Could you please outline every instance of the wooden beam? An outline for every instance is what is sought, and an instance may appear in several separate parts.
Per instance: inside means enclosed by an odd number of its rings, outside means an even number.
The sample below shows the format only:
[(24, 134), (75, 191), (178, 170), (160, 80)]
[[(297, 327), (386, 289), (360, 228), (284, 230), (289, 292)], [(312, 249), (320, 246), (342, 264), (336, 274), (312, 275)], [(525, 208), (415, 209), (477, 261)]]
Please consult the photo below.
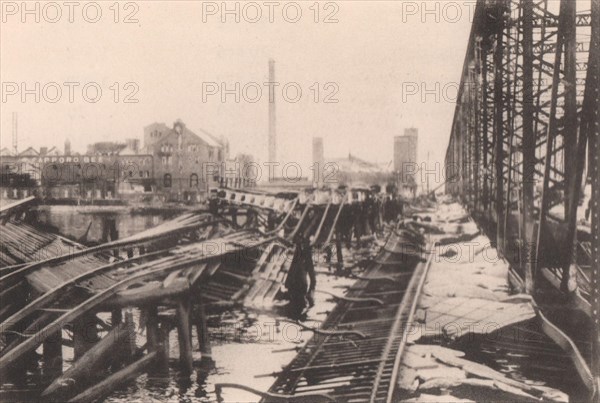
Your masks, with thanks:
[(111, 331), (101, 340), (92, 347), (76, 361), (73, 364), (63, 375), (55, 380), (43, 391), (42, 396), (49, 396), (58, 393), (64, 394), (71, 390), (80, 388), (82, 384), (95, 377), (99, 371), (103, 369), (103, 365), (107, 363), (112, 358), (118, 357), (115, 353), (115, 346), (119, 346), (122, 343), (129, 343), (130, 332), (127, 324), (120, 324)]
[(89, 402), (97, 400), (105, 396), (117, 387), (127, 382), (136, 377), (157, 358), (158, 352), (150, 352), (150, 353), (119, 371), (106, 378), (106, 379), (83, 392), (68, 401), (71, 402)]
[(77, 359), (83, 355), (87, 351), (98, 341), (97, 321), (93, 314), (85, 314), (73, 322), (74, 357)]

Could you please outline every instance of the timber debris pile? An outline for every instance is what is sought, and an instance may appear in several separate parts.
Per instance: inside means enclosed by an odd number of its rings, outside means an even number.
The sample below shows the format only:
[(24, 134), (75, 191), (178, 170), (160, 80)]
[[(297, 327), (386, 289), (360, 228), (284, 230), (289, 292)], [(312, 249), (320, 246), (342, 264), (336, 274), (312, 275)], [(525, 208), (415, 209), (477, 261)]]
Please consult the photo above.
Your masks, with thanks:
[[(39, 260), (7, 262), (0, 278), (0, 292), (3, 303), (1, 312), (0, 367), (4, 396), (17, 396), (24, 385), (34, 383), (41, 397), (48, 401), (92, 401), (103, 397), (119, 386), (143, 372), (169, 368), (169, 334), (175, 330), (178, 338), (180, 368), (189, 374), (193, 370), (192, 339), (195, 328), (203, 356), (210, 357), (210, 344), (207, 327), (207, 312), (226, 310), (234, 306), (266, 309), (287, 299), (290, 318), (300, 319), (304, 311), (313, 304), (315, 285), (313, 255), (322, 251), (335, 270), (345, 270), (341, 243), (348, 250), (360, 243), (360, 249), (350, 263), (358, 267), (369, 253), (370, 243), (382, 229), (380, 202), (368, 189), (353, 190), (287, 194), (242, 193), (223, 189), (211, 202), (210, 212), (186, 213), (151, 229), (126, 238), (91, 247), (80, 245), (66, 253)], [(31, 199), (3, 209), (4, 225), (13, 230), (21, 225), (24, 212), (30, 207)], [(47, 237), (48, 243), (57, 237)]]

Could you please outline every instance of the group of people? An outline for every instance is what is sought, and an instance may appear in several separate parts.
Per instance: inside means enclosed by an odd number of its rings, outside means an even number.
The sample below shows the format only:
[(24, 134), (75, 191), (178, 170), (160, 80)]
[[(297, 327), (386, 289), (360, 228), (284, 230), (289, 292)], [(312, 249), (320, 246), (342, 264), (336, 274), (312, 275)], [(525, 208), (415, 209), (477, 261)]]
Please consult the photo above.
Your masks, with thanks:
[[(353, 234), (359, 245), (362, 237), (379, 233), (383, 231), (384, 224), (396, 220), (403, 210), (403, 202), (394, 195), (386, 194), (382, 195), (373, 189), (362, 203), (345, 205), (340, 215), (335, 229), (336, 233), (335, 246), (339, 265), (342, 265), (341, 247), (343, 243), (350, 249)], [(305, 308), (314, 305), (314, 293), (316, 285), (316, 278), (313, 260), (313, 248), (307, 235), (308, 230), (296, 236), (294, 241), (295, 249), (292, 261), (285, 285), (288, 291), (290, 315), (296, 317), (301, 314)], [(331, 263), (334, 245), (325, 245), (326, 262)], [(320, 221), (315, 216), (315, 222)]]

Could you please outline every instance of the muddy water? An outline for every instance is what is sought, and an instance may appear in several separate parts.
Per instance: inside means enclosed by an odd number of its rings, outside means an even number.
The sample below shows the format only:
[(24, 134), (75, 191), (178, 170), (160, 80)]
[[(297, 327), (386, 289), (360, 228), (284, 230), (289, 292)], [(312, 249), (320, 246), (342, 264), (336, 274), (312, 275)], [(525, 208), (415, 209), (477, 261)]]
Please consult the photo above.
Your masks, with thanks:
[(145, 214), (131, 214), (128, 208), (97, 208), (93, 210), (89, 208), (76, 206), (45, 206), (37, 212), (41, 223), (54, 227), (62, 235), (75, 240), (81, 238), (89, 228), (85, 242), (87, 244), (101, 243), (105, 223), (107, 219), (114, 219), (118, 233), (118, 238), (124, 238), (135, 234), (158, 225), (167, 219), (174, 217), (177, 213), (170, 212)]
[[(140, 376), (134, 383), (114, 392), (105, 400), (109, 402), (213, 402), (217, 400), (215, 389), (215, 383), (236, 383), (248, 386), (261, 391), (266, 391), (274, 381), (274, 377), (264, 375), (279, 371), (295, 357), (295, 348), (301, 348), (313, 334), (309, 331), (303, 331), (295, 324), (286, 322), (283, 314), (235, 310), (228, 313), (210, 316), (209, 320), (212, 349), (212, 364), (208, 365), (202, 362), (195, 333), (193, 342), (194, 350), (195, 372), (190, 376), (183, 377), (177, 370), (178, 345), (176, 331), (170, 333), (170, 352), (172, 363), (168, 376), (158, 377)], [(327, 294), (315, 293), (315, 306), (309, 310), (305, 323), (315, 328), (325, 319), (327, 312), (332, 310), (335, 304)], [(330, 275), (317, 274), (318, 288), (341, 296), (354, 280)], [(224, 389), (222, 395), (225, 402), (255, 402), (260, 398), (251, 393), (235, 389)]]

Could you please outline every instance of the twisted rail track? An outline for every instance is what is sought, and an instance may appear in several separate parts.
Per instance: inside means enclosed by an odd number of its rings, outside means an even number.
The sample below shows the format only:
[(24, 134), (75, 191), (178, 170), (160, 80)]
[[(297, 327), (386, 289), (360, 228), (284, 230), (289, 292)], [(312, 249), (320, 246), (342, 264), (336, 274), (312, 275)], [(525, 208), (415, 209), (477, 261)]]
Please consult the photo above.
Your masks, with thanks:
[[(367, 271), (350, 289), (346, 298), (339, 303), (315, 335), (284, 370), (276, 374), (277, 379), (268, 392), (273, 395), (303, 397), (327, 395), (337, 401), (358, 402), (390, 402), (393, 398), (400, 359), (415, 309), (415, 303), (419, 296), (430, 262), (430, 254), (422, 249), (422, 242), (418, 236), (405, 230), (393, 232), (380, 252)], [(272, 401), (270, 397), (262, 401)]]

